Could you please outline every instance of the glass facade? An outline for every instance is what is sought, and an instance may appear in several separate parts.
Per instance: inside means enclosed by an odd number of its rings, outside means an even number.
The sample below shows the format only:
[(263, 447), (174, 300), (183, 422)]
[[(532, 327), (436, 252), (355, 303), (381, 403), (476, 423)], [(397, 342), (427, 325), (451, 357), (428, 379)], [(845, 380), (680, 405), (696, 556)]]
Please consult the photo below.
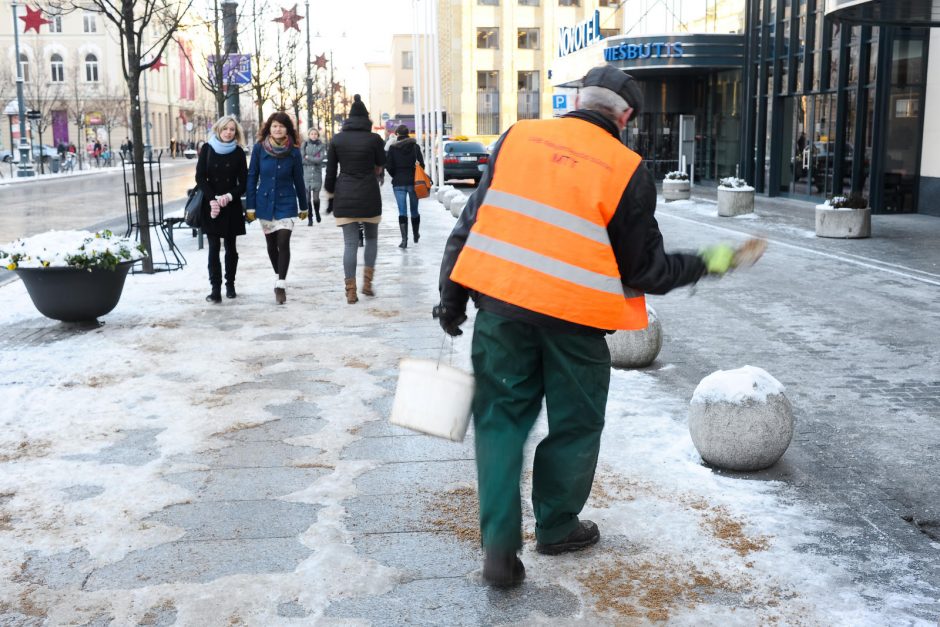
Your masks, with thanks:
[(758, 191), (772, 196), (783, 194), (821, 200), (838, 194), (862, 193), (876, 212), (909, 212), (917, 210), (916, 185), (921, 150), (922, 112), (926, 74), (928, 28), (840, 24), (824, 16), (824, 0), (750, 0), (747, 9), (748, 35), (745, 86), (748, 97), (743, 147), (744, 176), (753, 182)]

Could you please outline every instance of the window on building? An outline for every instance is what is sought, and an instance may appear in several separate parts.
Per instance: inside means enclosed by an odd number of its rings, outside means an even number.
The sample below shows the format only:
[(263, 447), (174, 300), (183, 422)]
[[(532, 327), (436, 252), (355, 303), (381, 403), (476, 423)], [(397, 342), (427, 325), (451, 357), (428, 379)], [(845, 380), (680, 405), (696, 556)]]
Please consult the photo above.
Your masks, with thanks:
[(499, 28), (495, 27), (489, 27), (487, 28), (477, 28), (477, 48), (484, 49), (499, 49)]
[(559, 0), (559, 6), (579, 7), (581, 4), (580, 0)]
[(85, 78), (87, 82), (99, 82), (99, 77), (98, 60), (95, 54), (88, 54), (85, 58)]
[(477, 71), (477, 133), (483, 135), (494, 135), (499, 133), (499, 103), (500, 97), (499, 86), (499, 73), (495, 71)]
[(622, 0), (599, 0), (599, 7), (611, 7), (615, 8), (619, 6), (622, 2)]
[(24, 82), (29, 82), (29, 60), (25, 53), (21, 53), (19, 58), (20, 60), (20, 69)]
[(402, 69), (413, 69), (413, 65), (414, 59), (413, 51), (402, 51)]
[(518, 48), (523, 49), (540, 49), (540, 28), (518, 28), (517, 35)]
[(48, 24), (49, 32), (52, 33), (62, 33), (62, 15), (50, 15), (49, 17), (50, 23)]
[(97, 32), (96, 17), (94, 13), (87, 12), (83, 14), (83, 29), (85, 33), (93, 33)]
[(64, 82), (64, 64), (62, 56), (58, 54), (53, 54), (50, 58), (50, 74), (52, 82)]
[(478, 5), (483, 5), (498, 6), (499, 4), (499, 0), (477, 0)]
[(540, 77), (538, 71), (520, 71), (518, 74), (518, 100), (517, 119), (538, 119), (540, 116)]
[(413, 86), (402, 86), (402, 104), (414, 104), (414, 90)]
[(539, 6), (540, 2), (540, 0), (518, 0), (518, 5), (525, 6)]
[(617, 28), (601, 28), (600, 33), (601, 37), (606, 39), (607, 38), (619, 36), (621, 34), (621, 30)]

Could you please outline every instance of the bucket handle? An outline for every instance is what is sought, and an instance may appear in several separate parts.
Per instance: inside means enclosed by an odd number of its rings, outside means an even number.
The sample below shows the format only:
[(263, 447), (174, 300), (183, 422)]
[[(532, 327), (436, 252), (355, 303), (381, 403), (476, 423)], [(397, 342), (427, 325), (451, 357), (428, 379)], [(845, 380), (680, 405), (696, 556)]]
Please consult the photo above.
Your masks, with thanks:
[(454, 351), (454, 338), (445, 333), (443, 335), (441, 349), (440, 347), (437, 363), (437, 369), (439, 369), (443, 355), (444, 347), (448, 337), (450, 337), (450, 349), (448, 352), (448, 361), (447, 365), (452, 366), (453, 357)]

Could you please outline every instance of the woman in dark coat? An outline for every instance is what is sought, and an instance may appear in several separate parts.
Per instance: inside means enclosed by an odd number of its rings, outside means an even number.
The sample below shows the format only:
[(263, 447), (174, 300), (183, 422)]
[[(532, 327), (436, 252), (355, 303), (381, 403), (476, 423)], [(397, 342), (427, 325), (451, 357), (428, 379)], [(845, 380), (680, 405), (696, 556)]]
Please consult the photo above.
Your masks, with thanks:
[(204, 198), (201, 210), (200, 223), (209, 243), (208, 252), (208, 268), (211, 291), (205, 300), (215, 303), (221, 303), (222, 269), (220, 259), (222, 241), (225, 245), (225, 271), (226, 297), (236, 298), (235, 279), (238, 257), (235, 238), (246, 233), (241, 197), (246, 188), (247, 172), (245, 153), (241, 146), (244, 142), (244, 133), (238, 121), (229, 114), (219, 119), (213, 126), (209, 141), (202, 147), (196, 166), (196, 184), (202, 190)]
[(247, 180), (246, 204), (249, 211), (254, 210), (255, 216), (249, 214), (249, 218), (258, 217), (265, 236), (269, 258), (277, 276), (274, 289), (276, 302), (283, 305), (286, 301), (286, 278), (290, 261), (290, 241), (295, 217), (306, 220), (308, 213), (308, 202), (298, 138), (292, 119), (284, 111), (271, 114), (259, 132), (258, 141), (252, 150)]
[(341, 132), (334, 137), (328, 152), (327, 170), (324, 186), (330, 201), (326, 212), (333, 211), (337, 226), (342, 227), (344, 239), (344, 251), (343, 262), (347, 303), (352, 304), (358, 301), (356, 279), (356, 271), (360, 223), (364, 230), (364, 269), (362, 291), (365, 295), (374, 296), (372, 283), (377, 252), (377, 237), (382, 208), (379, 178), (384, 175), (383, 167), (385, 163), (384, 143), (379, 135), (371, 132), (372, 122), (368, 116), (368, 112), (360, 97), (356, 94), (347, 119), (343, 124)]
[(423, 169), (425, 165), (421, 151), (415, 139), (409, 136), (409, 128), (405, 125), (401, 125), (396, 128), (397, 141), (389, 147), (386, 168), (392, 177), (392, 184), (399, 211), (399, 223), (402, 240), (399, 247), (407, 249), (408, 237), (408, 210), (407, 203), (410, 199), (411, 214), (414, 242), (419, 242), (419, 234), (420, 216), (418, 210), (418, 198), (414, 188), (415, 178), (415, 165), (419, 162)]

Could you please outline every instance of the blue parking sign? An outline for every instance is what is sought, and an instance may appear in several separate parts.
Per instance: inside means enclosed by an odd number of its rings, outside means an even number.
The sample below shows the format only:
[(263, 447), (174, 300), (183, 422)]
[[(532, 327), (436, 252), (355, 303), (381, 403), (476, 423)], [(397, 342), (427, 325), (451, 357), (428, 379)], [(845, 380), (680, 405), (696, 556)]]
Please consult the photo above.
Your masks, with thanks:
[(567, 95), (563, 94), (559, 95), (555, 94), (557, 95), (553, 95), (553, 109), (563, 109), (567, 108)]

